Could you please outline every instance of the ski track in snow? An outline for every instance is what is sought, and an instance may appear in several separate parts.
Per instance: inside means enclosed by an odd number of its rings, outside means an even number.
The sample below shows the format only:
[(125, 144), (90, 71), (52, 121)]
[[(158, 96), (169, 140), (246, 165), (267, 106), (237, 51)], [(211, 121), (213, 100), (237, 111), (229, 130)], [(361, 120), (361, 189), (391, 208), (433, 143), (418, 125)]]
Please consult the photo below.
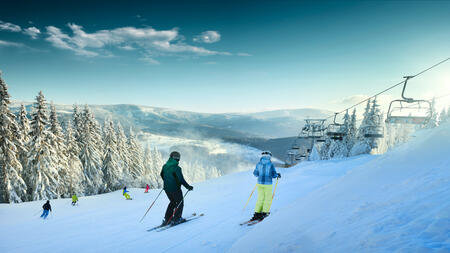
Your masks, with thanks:
[(450, 124), (435, 129), (420, 131), (413, 140), (384, 155), (366, 155), (339, 160), (304, 162), (292, 168), (277, 168), (282, 175), (278, 185), (270, 217), (253, 227), (238, 225), (251, 217), (256, 200), (256, 190), (246, 209), (243, 208), (256, 182), (250, 170), (195, 184), (195, 189), (187, 195), (184, 211), (186, 216), (193, 212), (206, 214), (202, 218), (159, 232), (145, 230), (160, 224), (168, 201), (165, 194), (161, 195), (142, 223), (138, 222), (159, 191), (155, 189), (144, 195), (144, 189), (130, 189), (133, 201), (126, 201), (120, 191), (99, 195), (80, 198), (79, 206), (72, 207), (70, 199), (51, 200), (53, 212), (46, 221), (39, 218), (44, 201), (0, 205), (0, 252), (136, 252), (141, 251), (156, 252), (374, 252), (450, 252)]

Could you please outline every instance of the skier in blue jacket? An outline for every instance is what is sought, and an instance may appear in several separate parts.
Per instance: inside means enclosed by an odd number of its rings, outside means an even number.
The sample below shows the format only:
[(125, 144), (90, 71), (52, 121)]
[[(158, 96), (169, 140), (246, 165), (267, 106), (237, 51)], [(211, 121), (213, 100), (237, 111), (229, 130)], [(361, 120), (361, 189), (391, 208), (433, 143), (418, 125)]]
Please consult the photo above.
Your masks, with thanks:
[(258, 197), (253, 218), (250, 220), (261, 220), (265, 218), (269, 213), (272, 201), (272, 178), (280, 178), (281, 174), (276, 171), (275, 167), (271, 161), (272, 153), (269, 151), (262, 152), (262, 156), (253, 173), (258, 179), (257, 181)]

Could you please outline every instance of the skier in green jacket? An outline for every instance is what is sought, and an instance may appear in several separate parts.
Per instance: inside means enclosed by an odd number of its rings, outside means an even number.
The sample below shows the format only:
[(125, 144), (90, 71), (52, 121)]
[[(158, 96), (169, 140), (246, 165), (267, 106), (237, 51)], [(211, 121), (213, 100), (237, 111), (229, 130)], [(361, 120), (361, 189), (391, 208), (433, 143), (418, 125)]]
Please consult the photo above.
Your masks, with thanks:
[(186, 182), (183, 176), (182, 171), (179, 165), (181, 154), (175, 151), (170, 154), (170, 158), (162, 168), (161, 174), (160, 174), (164, 182), (164, 190), (170, 201), (166, 211), (164, 220), (162, 225), (167, 225), (169, 222), (175, 224), (180, 223), (186, 221), (182, 217), (183, 205), (184, 207), (183, 198), (183, 194), (181, 190), (181, 184), (190, 191), (194, 188)]

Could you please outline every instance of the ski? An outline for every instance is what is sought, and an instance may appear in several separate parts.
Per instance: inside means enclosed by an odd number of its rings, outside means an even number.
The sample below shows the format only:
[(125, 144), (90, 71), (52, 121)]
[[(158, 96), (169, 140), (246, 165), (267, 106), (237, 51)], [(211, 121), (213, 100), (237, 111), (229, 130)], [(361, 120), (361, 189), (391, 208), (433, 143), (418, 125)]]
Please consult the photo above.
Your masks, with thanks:
[[(170, 224), (166, 225), (161, 225), (151, 228), (147, 230), (148, 232), (156, 230), (160, 228), (167, 227), (171, 226), (170, 225)], [(191, 219), (197, 216), (197, 215), (198, 214), (194, 213), (192, 214), (188, 217), (185, 219)], [(203, 215), (202, 213), (201, 215)]]
[(256, 220), (246, 224), (247, 226), (251, 226), (259, 223), (265, 219), (261, 220)]
[(155, 228), (156, 232), (161, 232), (166, 230), (172, 227), (174, 227), (178, 225), (183, 224), (190, 221), (197, 219), (203, 216), (204, 216), (203, 212), (202, 214), (196, 215), (195, 214), (187, 218), (185, 218), (186, 220), (180, 223), (167, 225), (156, 229)]
[(253, 222), (256, 220), (249, 220), (247, 221), (239, 224), (242, 226)]

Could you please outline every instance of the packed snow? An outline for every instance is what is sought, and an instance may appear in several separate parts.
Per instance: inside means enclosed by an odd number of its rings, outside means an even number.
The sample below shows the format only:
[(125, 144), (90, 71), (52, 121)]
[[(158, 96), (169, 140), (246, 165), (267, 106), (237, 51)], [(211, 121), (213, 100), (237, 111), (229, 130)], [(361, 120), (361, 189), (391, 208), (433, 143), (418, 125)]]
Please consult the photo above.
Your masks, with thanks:
[(238, 226), (250, 217), (256, 200), (255, 194), (244, 211), (243, 207), (257, 181), (250, 170), (194, 184), (194, 191), (187, 194), (184, 212), (184, 217), (193, 212), (205, 213), (205, 217), (159, 232), (146, 232), (148, 228), (159, 225), (168, 201), (163, 193), (141, 224), (139, 220), (160, 190), (156, 189), (144, 195), (144, 189), (134, 188), (130, 190), (133, 200), (126, 201), (120, 191), (80, 198), (79, 206), (71, 206), (71, 199), (51, 200), (53, 211), (46, 221), (39, 218), (44, 201), (0, 205), (0, 252), (197, 252), (403, 252), (450, 252), (450, 123), (437, 128), (418, 132), (409, 142), (383, 155), (364, 155), (336, 160), (304, 162), (294, 167), (277, 169), (282, 175), (277, 187), (270, 217), (255, 226)]

